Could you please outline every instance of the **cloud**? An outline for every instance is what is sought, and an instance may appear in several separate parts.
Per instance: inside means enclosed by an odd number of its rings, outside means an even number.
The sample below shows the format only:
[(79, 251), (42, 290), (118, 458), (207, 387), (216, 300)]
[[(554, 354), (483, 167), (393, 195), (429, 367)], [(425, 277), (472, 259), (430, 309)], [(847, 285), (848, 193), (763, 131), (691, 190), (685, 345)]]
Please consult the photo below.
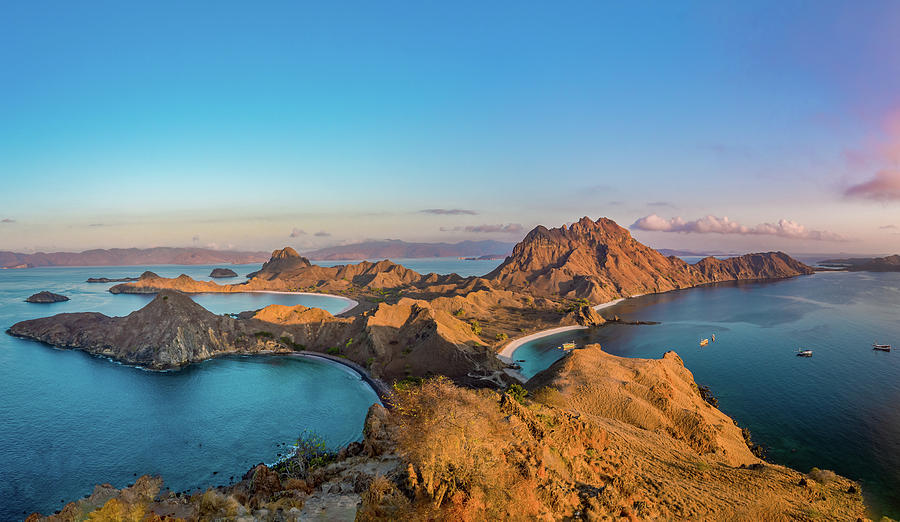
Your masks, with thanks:
[(460, 231), (472, 233), (521, 233), (524, 229), (522, 225), (517, 223), (509, 223), (507, 224), (487, 224), (470, 226), (442, 227), (441, 231), (447, 232), (452, 231)]
[(655, 202), (649, 202), (648, 201), (647, 206), (652, 207), (662, 207), (675, 208), (676, 206), (672, 203), (665, 201), (657, 201)]
[(9, 218), (5, 218), (1, 220), (0, 219), (0, 223), (13, 223), (17, 222), (13, 219)]
[(200, 240), (200, 236), (198, 235), (194, 235), (192, 238), (192, 242), (194, 243), (198, 243)]
[(419, 213), (422, 213), (438, 215), (476, 215), (479, 213), (473, 210), (461, 209), (451, 209), (433, 208), (431, 209), (424, 209), (419, 211)]
[(308, 234), (304, 231), (295, 227), (293, 227), (289, 235), (290, 238), (296, 238), (298, 237), (307, 235)]
[(102, 223), (91, 223), (93, 224), (89, 224), (88, 227), (103, 227), (107, 226), (106, 224)]
[(710, 233), (723, 234), (750, 235), (768, 235), (787, 238), (826, 241), (847, 241), (844, 237), (838, 234), (826, 231), (811, 230), (800, 224), (793, 221), (783, 219), (775, 223), (764, 223), (751, 227), (746, 226), (733, 221), (726, 217), (719, 218), (711, 215), (692, 221), (686, 221), (679, 216), (668, 220), (655, 214), (651, 214), (636, 221), (630, 228), (634, 230), (706, 234)]
[(900, 200), (900, 170), (882, 170), (877, 172), (870, 180), (851, 186), (845, 190), (844, 195), (850, 197), (866, 199), (878, 201), (895, 201)]
[(895, 229), (899, 228), (895, 225), (891, 224), (887, 225), (884, 225), (879, 227), (879, 229), (885, 230), (886, 229)]
[(325, 231), (319, 231), (314, 234), (315, 237), (329, 237), (332, 235), (331, 234)]

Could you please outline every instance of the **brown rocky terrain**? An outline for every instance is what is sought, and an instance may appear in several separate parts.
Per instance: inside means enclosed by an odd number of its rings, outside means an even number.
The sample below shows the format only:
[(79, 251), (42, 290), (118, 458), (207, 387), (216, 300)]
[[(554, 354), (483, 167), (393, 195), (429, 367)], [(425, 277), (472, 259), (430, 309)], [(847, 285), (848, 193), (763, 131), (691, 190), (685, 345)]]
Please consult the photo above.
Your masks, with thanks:
[(693, 266), (674, 256), (667, 257), (635, 240), (626, 229), (605, 218), (594, 221), (586, 217), (568, 227), (549, 229), (540, 226), (531, 231), (513, 250), (513, 254), (484, 278), (499, 286), (550, 297), (583, 298), (595, 303), (642, 294), (667, 291), (720, 281), (781, 278), (813, 273), (812, 269), (782, 253), (751, 254), (724, 260), (708, 257)]
[(9, 328), (8, 334), (39, 341), (62, 348), (77, 349), (123, 362), (157, 370), (174, 368), (222, 355), (240, 353), (288, 353), (307, 350), (342, 356), (367, 368), (376, 378), (395, 379), (411, 376), (443, 375), (465, 380), (469, 373), (489, 374), (500, 371), (501, 365), (493, 355), (493, 351), (473, 334), (472, 327), (444, 311), (433, 308), (428, 302), (403, 298), (396, 304), (382, 303), (369, 312), (350, 318), (337, 318), (323, 310), (298, 306), (271, 305), (255, 312), (243, 313), (236, 318), (213, 314), (179, 291), (161, 290), (153, 301), (143, 308), (124, 317), (111, 317), (93, 312), (60, 314), (50, 317), (19, 322)]
[(703, 400), (691, 375), (673, 352), (659, 360), (623, 359), (603, 353), (598, 346), (588, 346), (543, 373), (527, 394), (513, 387), (507, 393), (461, 388), (441, 378), (395, 387), (392, 410), (374, 404), (366, 418), (363, 440), (329, 456), (301, 451), (271, 468), (260, 463), (232, 485), (195, 492), (160, 492), (161, 479), (144, 477), (123, 491), (100, 485), (90, 497), (71, 503), (46, 520), (67, 521), (132, 514), (136, 520), (176, 517), (188, 520), (305, 520), (321, 517), (343, 520), (575, 520), (866, 520), (859, 485), (827, 471), (812, 470), (809, 475), (759, 460), (750, 452), (733, 421)]

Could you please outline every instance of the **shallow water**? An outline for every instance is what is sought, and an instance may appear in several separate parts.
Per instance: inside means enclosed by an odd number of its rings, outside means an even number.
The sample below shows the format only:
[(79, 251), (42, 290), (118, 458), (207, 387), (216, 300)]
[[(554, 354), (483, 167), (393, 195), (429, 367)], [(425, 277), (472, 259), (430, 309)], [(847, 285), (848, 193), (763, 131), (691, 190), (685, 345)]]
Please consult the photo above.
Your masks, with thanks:
[[(91, 492), (94, 484), (108, 482), (121, 488), (143, 474), (162, 474), (166, 487), (177, 490), (225, 484), (259, 462), (273, 463), (304, 430), (313, 430), (335, 448), (360, 438), (365, 413), (378, 397), (355, 373), (332, 363), (295, 357), (256, 356), (218, 358), (174, 372), (147, 372), (75, 351), (63, 351), (0, 333), (0, 520), (19, 520), (32, 511), (52, 512), (67, 503)], [(97, 311), (112, 315), (124, 315), (148, 303), (152, 296), (109, 294), (110, 284), (85, 284), (86, 278), (138, 276), (144, 267), (96, 267), (92, 268), (42, 268), (0, 271), (0, 326), (4, 330), (17, 321), (64, 312)], [(202, 294), (193, 298), (215, 313), (238, 312), (275, 304), (318, 306), (337, 313), (347, 302), (328, 297), (275, 294)], [(206, 280), (212, 266), (150, 266), (151, 271), (170, 278), (183, 273)], [(41, 289), (67, 295), (71, 301), (46, 305), (26, 303), (22, 300)], [(242, 275), (259, 267), (250, 265), (235, 268)], [(243, 277), (218, 282), (243, 282)]]
[[(775, 282), (714, 285), (629, 300), (601, 312), (608, 317), (615, 314), (626, 320), (660, 321), (659, 325), (610, 325), (590, 330), (563, 333), (526, 343), (512, 354), (523, 367), (522, 372), (530, 377), (563, 355), (556, 347), (570, 339), (582, 346), (587, 342), (600, 343), (607, 352), (625, 357), (660, 358), (667, 350), (676, 350), (699, 384), (708, 385), (719, 400), (719, 408), (752, 431), (753, 440), (766, 446), (770, 460), (807, 472), (814, 465), (862, 481), (867, 503), (878, 514), (900, 517), (900, 400), (900, 350), (886, 353), (871, 350), (873, 341), (900, 346), (900, 273), (826, 273)], [(794, 356), (798, 348), (813, 349), (814, 357), (807, 359)], [(698, 341), (715, 333), (717, 341), (701, 348)]]

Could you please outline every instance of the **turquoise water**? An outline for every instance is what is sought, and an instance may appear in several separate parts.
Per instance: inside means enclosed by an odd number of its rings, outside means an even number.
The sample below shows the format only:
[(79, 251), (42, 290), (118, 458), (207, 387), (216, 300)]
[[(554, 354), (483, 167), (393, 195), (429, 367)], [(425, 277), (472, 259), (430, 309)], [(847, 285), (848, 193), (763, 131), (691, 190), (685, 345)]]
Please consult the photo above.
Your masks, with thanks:
[[(753, 440), (766, 446), (770, 460), (804, 471), (816, 466), (862, 481), (867, 502), (877, 515), (900, 516), (900, 349), (890, 353), (872, 351), (873, 340), (900, 348), (900, 273), (826, 273), (775, 282), (718, 285), (632, 299), (603, 311), (604, 315), (616, 314), (627, 320), (660, 321), (659, 325), (610, 325), (590, 330), (563, 333), (524, 344), (513, 354), (529, 377), (562, 356), (555, 347), (567, 340), (600, 343), (608, 353), (626, 357), (659, 358), (668, 350), (676, 350), (699, 384), (708, 385), (719, 400), (719, 408), (752, 431)], [(813, 358), (795, 357), (797, 348), (813, 349)], [(701, 348), (698, 341), (715, 333), (717, 341)]]
[[(258, 462), (274, 463), (303, 430), (314, 430), (335, 448), (360, 438), (365, 413), (378, 397), (356, 374), (336, 364), (295, 357), (233, 357), (207, 361), (176, 372), (147, 372), (75, 351), (63, 351), (0, 333), (0, 520), (16, 520), (35, 510), (50, 513), (92, 491), (94, 484), (108, 482), (121, 488), (143, 474), (162, 474), (167, 486), (175, 491), (229, 483)], [(138, 276), (145, 267), (97, 267), (93, 268), (42, 268), (0, 271), (0, 327), (4, 330), (17, 321), (64, 312), (98, 311), (111, 315), (124, 315), (148, 303), (150, 296), (109, 294), (109, 284), (86, 284), (86, 278)], [(302, 296), (275, 294), (206, 294), (194, 299), (216, 313), (241, 312), (274, 303), (318, 306), (337, 313), (347, 303), (325, 296)], [(168, 278), (183, 273), (206, 280), (212, 266), (156, 266), (148, 268)], [(71, 301), (46, 305), (26, 303), (22, 300), (41, 289), (69, 295)], [(242, 276), (260, 265), (235, 267)], [(219, 282), (243, 281), (243, 276)]]

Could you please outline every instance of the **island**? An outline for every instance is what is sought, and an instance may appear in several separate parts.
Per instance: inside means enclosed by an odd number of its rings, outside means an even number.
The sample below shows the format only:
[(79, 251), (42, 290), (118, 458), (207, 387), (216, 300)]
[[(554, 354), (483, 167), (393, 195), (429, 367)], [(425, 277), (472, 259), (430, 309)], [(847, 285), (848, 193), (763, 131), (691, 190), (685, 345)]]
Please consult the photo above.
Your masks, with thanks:
[[(618, 320), (600, 305), (625, 297), (723, 282), (795, 277), (815, 273), (812, 268), (780, 252), (754, 253), (726, 259), (706, 258), (693, 265), (645, 246), (611, 220), (583, 218), (569, 226), (533, 229), (495, 270), (480, 278), (418, 273), (388, 260), (326, 267), (317, 266), (289, 247), (276, 251), (245, 283), (224, 285), (182, 276), (167, 279), (147, 271), (136, 281), (112, 286), (111, 293), (157, 294), (149, 304), (123, 318), (94, 313), (63, 314), (15, 323), (7, 333), (67, 349), (75, 349), (153, 370), (171, 369), (227, 354), (322, 354), (348, 361), (374, 381), (394, 384), (365, 418), (364, 440), (331, 452), (304, 446), (271, 467), (261, 463), (228, 484), (198, 492), (161, 492), (164, 478), (145, 476), (124, 490), (100, 485), (91, 496), (65, 505), (60, 518), (125, 509), (130, 513), (191, 518), (312, 518), (325, 515), (338, 519), (619, 519), (793, 519), (817, 512), (842, 521), (866, 517), (859, 484), (828, 471), (801, 472), (764, 461), (749, 434), (718, 409), (674, 351), (658, 359), (630, 359), (607, 354), (598, 344), (577, 348), (529, 380), (519, 379), (497, 355), (510, 340), (561, 325), (604, 325)], [(313, 307), (273, 305), (232, 316), (213, 314), (192, 300), (190, 293), (262, 291), (320, 292), (352, 297), (359, 305), (337, 316)]]
[(69, 301), (69, 298), (63, 295), (54, 293), (47, 291), (42, 291), (28, 297), (25, 301), (31, 303), (53, 303), (60, 302)]
[(215, 268), (210, 272), (210, 277), (215, 278), (227, 278), (236, 277), (239, 275), (235, 271), (225, 268)]
[(895, 272), (900, 271), (900, 255), (891, 255), (891, 256), (871, 258), (857, 258), (835, 259), (824, 260), (818, 263), (821, 266), (831, 269), (840, 269), (853, 272), (858, 271), (881, 272)]
[(88, 283), (101, 283), (124, 282), (130, 282), (140, 280), (136, 277), (112, 278), (101, 277), (99, 278), (89, 278), (85, 281)]

